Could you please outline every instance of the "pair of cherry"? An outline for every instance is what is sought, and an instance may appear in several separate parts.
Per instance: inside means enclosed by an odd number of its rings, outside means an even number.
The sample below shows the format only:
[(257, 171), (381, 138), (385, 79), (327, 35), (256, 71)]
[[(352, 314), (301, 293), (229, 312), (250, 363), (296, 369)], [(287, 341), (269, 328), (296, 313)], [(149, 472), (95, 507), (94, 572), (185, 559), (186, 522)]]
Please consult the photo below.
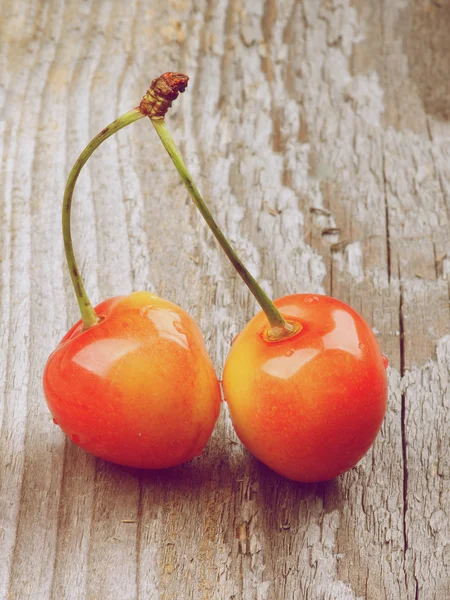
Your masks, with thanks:
[(386, 360), (369, 325), (352, 308), (333, 298), (320, 295), (298, 294), (271, 301), (241, 262), (214, 220), (190, 176), (165, 124), (164, 117), (171, 104), (186, 87), (188, 78), (180, 73), (167, 73), (153, 81), (139, 107), (127, 113), (100, 132), (83, 151), (69, 175), (63, 203), (63, 235), (68, 264), (82, 318), (66, 335), (49, 358), (44, 373), (44, 392), (54, 420), (75, 443), (98, 457), (123, 465), (152, 469), (172, 467), (199, 455), (208, 441), (218, 417), (221, 403), (220, 387), (200, 331), (192, 318), (178, 306), (146, 291), (110, 299), (93, 308), (84, 289), (73, 251), (70, 229), (72, 194), (80, 171), (94, 150), (106, 139), (126, 125), (148, 116), (175, 165), (194, 202), (228, 257), (263, 309), (255, 316), (235, 339), (224, 366), (223, 390), (237, 434), (249, 451), (276, 472), (296, 481), (321, 481), (333, 478), (354, 466), (372, 445), (385, 415), (387, 396)]

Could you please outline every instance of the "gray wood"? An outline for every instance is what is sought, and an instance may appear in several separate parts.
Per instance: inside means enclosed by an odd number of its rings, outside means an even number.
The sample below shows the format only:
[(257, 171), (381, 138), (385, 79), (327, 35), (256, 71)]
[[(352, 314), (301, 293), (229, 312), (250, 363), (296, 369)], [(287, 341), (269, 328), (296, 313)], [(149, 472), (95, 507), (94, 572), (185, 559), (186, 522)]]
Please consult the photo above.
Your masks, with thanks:
[[(163, 600), (188, 599), (303, 600), (448, 600), (450, 593), (450, 356), (448, 279), (450, 272), (450, 106), (449, 51), (450, 5), (445, 1), (294, 0), (257, 2), (171, 0), (167, 2), (3, 0), (0, 4), (0, 429), (0, 598), (52, 600)], [(189, 88), (169, 113), (168, 122), (209, 205), (247, 265), (273, 296), (303, 291), (329, 293), (352, 304), (371, 323), (389, 360), (390, 407), (374, 447), (357, 467), (334, 482), (302, 486), (277, 477), (245, 452), (235, 436), (225, 407), (204, 455), (181, 468), (159, 473), (139, 472), (98, 461), (67, 441), (50, 418), (40, 385), (45, 359), (78, 315), (65, 264), (60, 229), (60, 204), (67, 172), (88, 140), (114, 118), (137, 104), (152, 78), (167, 70), (181, 70), (190, 76)], [(73, 216), (74, 239), (92, 301), (138, 289), (150, 289), (186, 308), (200, 325), (219, 376), (232, 339), (256, 310), (255, 302), (228, 265), (195, 210), (148, 122), (141, 121), (109, 140), (92, 159), (78, 183)]]

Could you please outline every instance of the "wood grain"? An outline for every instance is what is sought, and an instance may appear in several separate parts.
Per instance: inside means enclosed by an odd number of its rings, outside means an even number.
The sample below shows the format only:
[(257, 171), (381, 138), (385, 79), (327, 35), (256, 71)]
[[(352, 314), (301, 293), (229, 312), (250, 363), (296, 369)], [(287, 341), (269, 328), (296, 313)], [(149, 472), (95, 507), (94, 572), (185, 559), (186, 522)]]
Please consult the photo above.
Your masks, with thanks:
[[(3, 0), (0, 4), (0, 458), (0, 598), (15, 600), (175, 600), (181, 599), (310, 600), (448, 600), (450, 592), (450, 344), (449, 340), (450, 208), (449, 42), (450, 7), (446, 1), (267, 0), (260, 2), (229, 0), (169, 0), (165, 2), (95, 0)], [(152, 78), (169, 69), (188, 73), (190, 86), (171, 111), (167, 120), (209, 205), (250, 270), (274, 296), (301, 291), (329, 293), (352, 304), (370, 322), (391, 362), (389, 410), (375, 446), (357, 467), (334, 482), (304, 486), (281, 479), (248, 455), (237, 441), (225, 407), (204, 455), (177, 469), (153, 474), (117, 467), (92, 458), (64, 438), (47, 411), (40, 383), (46, 358), (78, 314), (65, 265), (60, 228), (60, 204), (67, 172), (88, 140), (113, 119), (137, 104)], [(137, 289), (150, 289), (183, 306), (199, 322), (219, 376), (232, 339), (256, 310), (255, 302), (227, 264), (190, 201), (149, 123), (141, 121), (109, 140), (98, 150), (78, 182), (73, 215), (74, 241), (92, 301)]]

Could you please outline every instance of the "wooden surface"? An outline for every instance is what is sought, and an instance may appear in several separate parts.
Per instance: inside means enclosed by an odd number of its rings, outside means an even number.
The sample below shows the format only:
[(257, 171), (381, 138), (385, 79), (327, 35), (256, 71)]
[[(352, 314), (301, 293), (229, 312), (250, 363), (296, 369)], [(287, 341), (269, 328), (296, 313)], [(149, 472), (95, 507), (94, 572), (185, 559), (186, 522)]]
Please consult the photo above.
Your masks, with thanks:
[[(19, 600), (217, 600), (448, 600), (450, 596), (450, 330), (448, 277), (450, 273), (450, 5), (448, 0), (265, 0), (141, 0), (1, 0), (0, 5), (0, 300), (0, 599)], [(178, 469), (154, 474), (116, 467), (91, 457), (66, 440), (52, 421), (42, 394), (41, 377), (46, 358), (78, 314), (64, 261), (60, 225), (60, 205), (67, 171), (90, 138), (116, 117), (137, 104), (151, 79), (168, 69), (188, 73), (191, 85), (169, 114), (168, 124), (211, 208), (251, 270), (274, 296), (304, 291), (329, 293), (352, 304), (370, 322), (390, 360), (389, 412), (372, 452), (354, 469), (337, 480), (319, 485), (298, 485), (278, 477), (245, 453), (235, 436), (225, 407), (204, 456)], [(256, 311), (255, 303), (230, 268), (196, 212), (148, 122), (141, 120), (103, 145), (79, 180), (74, 207), (74, 238), (92, 301), (147, 288), (183, 306), (199, 322), (219, 375), (233, 336)]]

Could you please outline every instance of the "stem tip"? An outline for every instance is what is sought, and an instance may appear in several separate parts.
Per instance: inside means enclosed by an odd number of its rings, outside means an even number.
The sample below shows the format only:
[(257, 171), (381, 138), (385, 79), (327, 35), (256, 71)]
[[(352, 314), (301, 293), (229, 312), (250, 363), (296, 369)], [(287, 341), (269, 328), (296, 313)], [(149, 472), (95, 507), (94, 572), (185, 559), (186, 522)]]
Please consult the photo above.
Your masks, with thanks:
[(148, 90), (141, 102), (139, 107), (141, 112), (152, 119), (162, 119), (165, 115), (171, 106), (173, 101), (178, 97), (179, 93), (183, 93), (187, 87), (189, 78), (185, 75), (181, 73), (167, 72), (152, 81)]

